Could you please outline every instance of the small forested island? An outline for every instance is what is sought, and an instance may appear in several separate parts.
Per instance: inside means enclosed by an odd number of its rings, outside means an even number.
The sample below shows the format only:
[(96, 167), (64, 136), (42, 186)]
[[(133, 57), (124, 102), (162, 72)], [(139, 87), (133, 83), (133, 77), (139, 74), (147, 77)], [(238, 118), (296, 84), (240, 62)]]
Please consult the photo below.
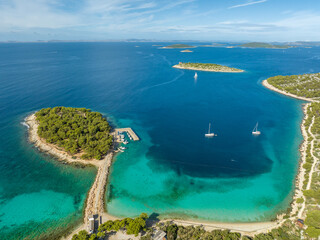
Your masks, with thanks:
[(175, 44), (171, 45), (163, 47), (164, 48), (174, 49), (175, 48), (193, 48), (196, 46), (193, 46), (185, 44)]
[(185, 69), (202, 71), (219, 72), (244, 72), (244, 70), (233, 68), (217, 64), (207, 63), (189, 63), (191, 62), (185, 63), (181, 62), (178, 64), (173, 66), (173, 68)]
[(247, 43), (239, 45), (238, 47), (249, 48), (263, 48), (280, 49), (284, 49), (291, 48), (291, 46), (285, 45), (275, 45), (267, 43), (259, 42), (250, 42), (252, 43)]
[(58, 107), (48, 108), (42, 109), (35, 114), (37, 120), (39, 124), (38, 131), (38, 135), (49, 143), (59, 146), (72, 155), (77, 154), (83, 159), (96, 159), (100, 160), (107, 153), (111, 146), (113, 139), (110, 133), (111, 127), (104, 117), (99, 112), (92, 112), (88, 109), (82, 108)]
[(267, 79), (267, 82), (274, 87), (275, 87), (280, 90), (288, 93), (293, 94), (299, 97), (307, 98), (310, 100), (315, 100), (319, 99), (320, 95), (320, 73), (316, 73), (318, 74), (305, 74), (301, 75), (281, 76), (277, 76)]

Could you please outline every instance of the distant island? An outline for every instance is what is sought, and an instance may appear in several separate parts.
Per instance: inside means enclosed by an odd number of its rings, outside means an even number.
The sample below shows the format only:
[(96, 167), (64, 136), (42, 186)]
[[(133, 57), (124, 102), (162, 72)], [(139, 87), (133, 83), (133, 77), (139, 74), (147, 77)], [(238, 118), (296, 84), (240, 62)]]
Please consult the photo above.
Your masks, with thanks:
[(164, 48), (168, 49), (183, 48), (195, 48), (195, 46), (193, 46), (185, 44), (175, 44), (171, 45), (163, 47)]
[(247, 43), (239, 45), (238, 47), (249, 48), (263, 48), (280, 49), (284, 49), (291, 48), (291, 46), (287, 45), (275, 45), (267, 43), (259, 42), (250, 42), (252, 43)]
[(185, 50), (179, 51), (181, 52), (189, 52), (187, 53), (194, 52), (188, 49)]
[(173, 66), (173, 68), (184, 69), (194, 70), (201, 71), (220, 72), (235, 72), (239, 73), (240, 72), (244, 72), (244, 70), (233, 68), (217, 64), (207, 63), (193, 63), (187, 62), (189, 63), (184, 63), (180, 62), (179, 64)]

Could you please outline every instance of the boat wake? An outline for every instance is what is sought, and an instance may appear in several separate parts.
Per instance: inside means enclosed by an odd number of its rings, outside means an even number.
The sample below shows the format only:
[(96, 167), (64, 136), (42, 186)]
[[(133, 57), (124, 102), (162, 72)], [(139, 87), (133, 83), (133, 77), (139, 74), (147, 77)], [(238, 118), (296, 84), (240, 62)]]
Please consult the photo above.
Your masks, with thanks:
[(146, 87), (140, 90), (141, 91), (149, 90), (149, 89), (162, 86), (165, 85), (170, 84), (174, 82), (175, 82), (184, 75), (184, 74), (183, 70), (180, 75), (176, 77), (172, 80), (167, 82), (157, 84), (152, 86)]

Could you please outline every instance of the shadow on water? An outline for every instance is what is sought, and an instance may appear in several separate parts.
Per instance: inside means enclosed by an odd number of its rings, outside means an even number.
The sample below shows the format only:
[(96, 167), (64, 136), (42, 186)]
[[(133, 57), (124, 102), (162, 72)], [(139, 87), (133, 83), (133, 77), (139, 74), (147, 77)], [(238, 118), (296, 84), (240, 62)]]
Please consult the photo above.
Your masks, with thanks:
[(176, 172), (177, 176), (186, 175), (193, 177), (211, 178), (216, 177), (222, 178), (247, 177), (254, 177), (271, 171), (273, 162), (268, 156), (260, 154), (257, 158), (255, 155), (243, 155), (243, 151), (236, 154), (236, 150), (231, 153), (223, 151), (216, 151), (214, 156), (208, 158), (206, 154), (192, 150), (186, 150), (190, 152), (189, 156), (194, 154), (194, 161), (188, 161), (182, 160), (183, 156), (179, 157), (175, 151), (175, 155), (166, 154), (165, 157), (159, 146), (153, 146), (148, 153), (148, 158), (152, 158), (154, 160), (148, 162), (150, 168), (156, 171), (167, 171), (168, 168)]

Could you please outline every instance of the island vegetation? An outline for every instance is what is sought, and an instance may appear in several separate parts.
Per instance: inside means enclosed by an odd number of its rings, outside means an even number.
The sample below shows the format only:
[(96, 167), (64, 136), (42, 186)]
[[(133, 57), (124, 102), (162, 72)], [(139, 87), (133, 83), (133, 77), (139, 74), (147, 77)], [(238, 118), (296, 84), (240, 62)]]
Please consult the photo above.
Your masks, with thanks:
[(263, 48), (280, 49), (284, 49), (291, 48), (291, 46), (287, 45), (274, 45), (269, 43), (259, 42), (250, 42), (252, 43), (247, 43), (239, 45), (238, 47), (249, 48)]
[(49, 143), (59, 146), (72, 155), (77, 154), (83, 159), (96, 159), (100, 160), (109, 150), (112, 144), (113, 139), (110, 133), (111, 128), (108, 122), (100, 113), (91, 111), (91, 110), (83, 108), (57, 107), (52, 108), (47, 108), (39, 110), (36, 114), (36, 119), (39, 123), (38, 131), (38, 135)]
[(320, 73), (316, 73), (318, 74), (306, 74), (300, 75), (282, 76), (278, 76), (272, 77), (267, 79), (267, 82), (278, 89), (295, 95), (301, 97), (303, 97), (313, 99), (319, 99), (320, 95)]
[(170, 49), (179, 48), (193, 48), (195, 47), (187, 44), (173, 44), (171, 45), (166, 46), (163, 48), (172, 48)]
[(189, 62), (185, 63), (181, 62), (178, 64), (173, 66), (174, 68), (185, 69), (203, 71), (222, 72), (244, 72), (243, 70), (235, 68), (225, 66), (217, 64), (207, 63), (191, 63)]

